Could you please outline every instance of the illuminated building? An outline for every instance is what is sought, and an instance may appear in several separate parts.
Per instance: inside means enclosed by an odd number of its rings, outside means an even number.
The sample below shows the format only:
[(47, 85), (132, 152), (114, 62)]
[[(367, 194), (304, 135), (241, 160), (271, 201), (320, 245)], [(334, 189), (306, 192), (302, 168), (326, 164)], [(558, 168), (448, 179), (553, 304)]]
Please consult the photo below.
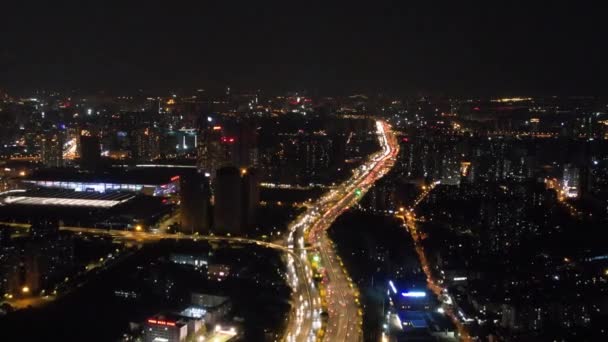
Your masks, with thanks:
[(230, 274), (230, 266), (222, 264), (209, 264), (207, 270), (207, 275), (210, 280), (218, 281), (222, 281), (226, 279)]
[[(164, 341), (175, 341), (177, 342), (187, 340), (200, 341), (201, 333), (205, 332), (202, 328), (206, 325), (215, 324), (215, 318), (209, 316), (214, 314), (209, 312), (208, 308), (215, 312), (217, 318), (217, 311), (214, 307), (207, 305), (208, 306), (199, 305), (199, 301), (195, 302), (193, 300), (193, 304), (177, 312), (170, 314), (159, 314), (149, 318), (144, 323), (144, 341), (151, 341), (155, 342)], [(200, 299), (198, 296), (206, 296), (208, 295), (198, 295), (192, 299)], [(211, 298), (225, 298), (223, 297), (209, 296)]]
[(144, 342), (180, 342), (185, 340), (188, 335), (188, 327), (186, 323), (182, 321), (178, 321), (174, 318), (168, 317), (161, 315), (157, 315), (146, 320), (144, 324)]
[(202, 131), (202, 142), (199, 146), (199, 166), (202, 172), (208, 174), (213, 181), (215, 177), (218, 169), (225, 166), (234, 165), (233, 161), (237, 152), (236, 137), (225, 135), (224, 127), (219, 125), (214, 125), (207, 128)]
[(40, 170), (32, 175), (23, 179), (22, 184), (45, 188), (69, 189), (79, 192), (97, 192), (101, 193), (117, 191), (130, 192), (136, 192), (153, 196), (169, 196), (178, 192), (180, 176), (177, 171), (163, 168), (158, 168), (148, 169), (139, 168), (129, 170), (119, 169), (111, 170), (101, 173), (87, 173), (64, 169), (56, 170)]
[(187, 154), (196, 151), (198, 148), (198, 138), (196, 129), (187, 128), (183, 128), (176, 131), (170, 132), (169, 133), (170, 136), (174, 137), (175, 149), (176, 154), (179, 155)]
[(191, 303), (197, 307), (203, 308), (206, 312), (204, 319), (206, 323), (212, 325), (226, 318), (230, 312), (232, 308), (232, 303), (228, 297), (207, 294), (197, 293), (191, 293)]
[(580, 169), (571, 164), (566, 164), (563, 169), (562, 190), (564, 191), (564, 195), (569, 198), (575, 198), (579, 196), (580, 186)]
[(169, 258), (170, 261), (176, 264), (189, 265), (196, 267), (196, 268), (209, 265), (208, 264), (207, 256), (201, 255), (184, 254), (180, 254), (172, 253)]
[(142, 128), (139, 128), (132, 131), (131, 140), (131, 148), (132, 158), (137, 161), (151, 161), (159, 158), (161, 153), (160, 146), (160, 135), (157, 129), (153, 127), (146, 127)]
[(255, 166), (258, 161), (257, 138), (257, 133), (253, 126), (246, 123), (239, 123), (227, 126), (217, 125), (210, 125), (202, 130), (201, 135), (202, 139), (199, 150), (199, 166), (202, 171), (209, 174), (212, 181), (215, 177), (217, 170), (223, 167), (229, 166), (240, 167), (238, 168)]
[(56, 168), (64, 166), (63, 157), (63, 146), (64, 138), (62, 133), (58, 131), (53, 132), (45, 132), (39, 137), (40, 141), (40, 150), (41, 160), (43, 164), (47, 167), (52, 167)]
[(40, 189), (31, 191), (19, 190), (15, 190), (1, 197), (0, 203), (4, 205), (38, 207), (65, 207), (98, 208), (104, 208), (108, 209), (131, 200), (135, 196), (125, 193), (117, 192), (104, 194), (93, 192), (77, 192), (60, 189)]

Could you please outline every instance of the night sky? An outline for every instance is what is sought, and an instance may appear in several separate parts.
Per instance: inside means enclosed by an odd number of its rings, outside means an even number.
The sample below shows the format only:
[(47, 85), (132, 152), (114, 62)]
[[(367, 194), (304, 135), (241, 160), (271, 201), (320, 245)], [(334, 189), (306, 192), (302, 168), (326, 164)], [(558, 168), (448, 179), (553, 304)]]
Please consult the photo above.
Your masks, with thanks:
[(294, 1), (271, 2), (263, 1), (166, 1), (161, 5), (142, 2), (127, 5), (104, 1), (80, 2), (45, 1), (36, 5), (12, 1), (0, 4), (0, 89), (19, 91), (42, 88), (127, 91), (135, 89), (160, 90), (233, 86), (242, 89), (296, 90), (305, 88), (327, 94), (357, 91), (385, 91), (413, 93), (501, 95), (538, 94), (605, 94), (608, 88), (605, 50), (608, 32), (604, 13), (599, 7), (573, 1), (567, 6), (544, 0), (544, 7), (526, 2), (490, 1), (474, 6), (464, 0), (413, 6), (411, 1), (327, 2)]

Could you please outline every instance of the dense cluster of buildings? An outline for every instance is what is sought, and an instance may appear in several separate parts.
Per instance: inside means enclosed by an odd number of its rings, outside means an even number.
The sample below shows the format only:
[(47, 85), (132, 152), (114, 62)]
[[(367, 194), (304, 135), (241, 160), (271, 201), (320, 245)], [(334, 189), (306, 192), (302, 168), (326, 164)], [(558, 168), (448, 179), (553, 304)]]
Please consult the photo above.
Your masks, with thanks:
[[(0, 105), (3, 115), (3, 132), (0, 144), (0, 192), (37, 188), (69, 190), (75, 192), (72, 197), (64, 190), (59, 198), (80, 198), (82, 192), (103, 194), (113, 192), (134, 194), (134, 199), (144, 196), (164, 198), (165, 208), (156, 208), (162, 213), (156, 217), (138, 215), (121, 227), (130, 229), (140, 225), (154, 227), (163, 223), (162, 216), (178, 207), (180, 216), (178, 228), (187, 233), (243, 234), (255, 226), (257, 207), (260, 201), (259, 184), (310, 186), (326, 185), (348, 175), (350, 164), (357, 163), (376, 146), (372, 121), (361, 118), (338, 118), (330, 114), (338, 106), (332, 98), (313, 98), (295, 93), (284, 96), (265, 96), (259, 92), (238, 95), (231, 91), (213, 94), (198, 90), (191, 94), (156, 96), (88, 96), (68, 95), (52, 92), (39, 92), (30, 97), (16, 98), (5, 95)], [(131, 199), (96, 221), (94, 225), (120, 227), (115, 221), (116, 212), (128, 202), (138, 204)], [(63, 201), (64, 206), (77, 202), (88, 209), (97, 209), (93, 202)], [(13, 202), (4, 200), (4, 205), (17, 205)], [(46, 201), (50, 206), (58, 202)], [(20, 206), (31, 202), (21, 201)], [(348, 98), (345, 104), (355, 100)]]
[[(3, 95), (0, 103), (0, 221), (32, 225), (32, 231), (42, 218), (52, 218), (56, 225), (226, 235), (247, 235), (259, 224), (260, 184), (274, 189), (324, 187), (346, 178), (377, 145), (373, 116), (385, 118), (399, 134), (400, 151), (393, 170), (373, 187), (360, 204), (361, 211), (391, 215), (415, 214), (422, 237), (421, 243), (432, 269), (450, 294), (451, 305), (473, 336), (535, 339), (597, 332), (606, 314), (607, 253), (601, 242), (602, 227), (608, 223), (608, 118), (605, 101), (592, 97), (571, 97), (460, 99), (422, 97), (399, 99), (382, 96), (313, 97), (298, 92), (274, 97), (259, 91), (240, 95), (229, 88), (215, 95), (202, 90), (164, 96), (83, 96), (46, 92), (19, 98)], [(1, 237), (2, 285), (5, 294), (27, 291), (40, 292), (69, 266), (70, 242), (58, 238), (40, 239), (34, 236), (19, 240)], [(436, 330), (438, 338), (447, 338), (440, 317), (428, 310), (436, 304), (427, 288), (403, 290), (395, 282), (387, 290), (387, 331), (396, 336)], [(145, 339), (181, 340), (199, 334), (201, 313), (213, 311), (195, 303), (191, 308), (152, 316), (145, 323)], [(240, 274), (225, 264), (204, 265), (209, 279), (221, 281)], [(200, 267), (204, 259), (179, 257), (179, 263)]]
[(434, 275), (445, 286), (453, 301), (453, 311), (472, 336), (491, 337), (508, 340), (598, 336), (605, 334), (601, 322), (606, 320), (606, 290), (608, 267), (605, 247), (599, 242), (608, 219), (608, 163), (606, 106), (597, 98), (509, 98), (511, 99), (440, 101), (425, 99), (385, 107), (393, 123), (401, 129), (400, 154), (392, 173), (377, 183), (362, 202), (362, 210), (392, 215), (411, 210), (416, 214), (417, 228), (423, 237), (422, 247)]
[(74, 244), (70, 236), (59, 235), (57, 221), (41, 220), (33, 223), (30, 234), (19, 237), (11, 237), (10, 230), (6, 227), (2, 227), (0, 233), (0, 290), (4, 297), (9, 299), (41, 293), (52, 294), (59, 282), (64, 280), (64, 277), (72, 272), (74, 267)]

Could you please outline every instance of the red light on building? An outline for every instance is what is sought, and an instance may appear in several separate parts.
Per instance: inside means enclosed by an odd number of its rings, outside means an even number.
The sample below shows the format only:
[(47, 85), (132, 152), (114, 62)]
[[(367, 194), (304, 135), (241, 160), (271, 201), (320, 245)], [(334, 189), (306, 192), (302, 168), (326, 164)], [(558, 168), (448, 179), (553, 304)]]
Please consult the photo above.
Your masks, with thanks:
[(480, 107), (474, 107), (473, 110), (478, 111), (480, 111)]
[(177, 175), (170, 178), (171, 182), (179, 181), (180, 177), (181, 176)]
[(409, 138), (407, 137), (403, 137), (402, 140), (402, 142), (409, 142)]
[(234, 143), (236, 141), (235, 137), (232, 137), (222, 136), (220, 139), (221, 142), (224, 143)]
[(162, 325), (170, 326), (174, 326), (177, 324), (174, 322), (170, 321), (158, 320), (152, 319), (148, 319), (147, 322), (151, 324)]

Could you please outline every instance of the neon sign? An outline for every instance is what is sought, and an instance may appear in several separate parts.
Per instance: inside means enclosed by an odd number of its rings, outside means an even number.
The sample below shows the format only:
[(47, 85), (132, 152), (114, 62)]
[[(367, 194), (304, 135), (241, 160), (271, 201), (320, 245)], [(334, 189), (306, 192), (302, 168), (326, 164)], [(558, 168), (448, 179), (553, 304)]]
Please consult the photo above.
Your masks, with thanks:
[(161, 320), (149, 319), (146, 321), (151, 324), (162, 325), (170, 326), (174, 326), (177, 324), (174, 322)]

